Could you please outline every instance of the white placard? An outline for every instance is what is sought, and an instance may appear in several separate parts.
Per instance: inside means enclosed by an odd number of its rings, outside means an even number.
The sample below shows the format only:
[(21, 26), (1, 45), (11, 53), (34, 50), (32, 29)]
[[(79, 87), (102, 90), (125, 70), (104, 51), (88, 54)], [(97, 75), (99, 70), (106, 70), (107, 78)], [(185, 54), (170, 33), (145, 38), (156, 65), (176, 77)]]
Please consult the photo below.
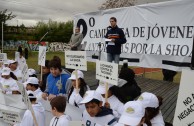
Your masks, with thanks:
[(25, 104), (27, 106), (27, 110), (28, 109), (32, 112), (33, 111), (30, 100), (29, 99), (26, 89), (25, 89), (23, 84), (18, 82), (17, 80), (18, 88), (19, 86), (19, 91), (20, 91), (22, 96), (22, 100)]
[(7, 60), (7, 53), (0, 53), (0, 62), (2, 62), (6, 60)]
[(38, 61), (38, 65), (45, 66), (46, 52), (46, 47), (44, 46), (39, 46), (39, 52)]
[(183, 69), (181, 77), (180, 85), (179, 90), (177, 102), (175, 113), (173, 125), (176, 126), (194, 126), (194, 71), (190, 70), (185, 70)]
[(87, 71), (87, 67), (86, 52), (84, 51), (65, 51), (65, 64), (66, 68), (76, 69), (81, 70)]
[(13, 124), (20, 123), (21, 120), (20, 115), (19, 113), (12, 111), (5, 110), (1, 109), (0, 111), (1, 111), (3, 118), (3, 119), (6, 123)]
[(110, 83), (108, 84), (118, 85), (118, 64), (106, 62), (105, 61), (101, 61), (97, 60), (96, 65), (96, 79), (98, 79), (105, 82)]
[(20, 52), (17, 52), (16, 50), (15, 55), (15, 61), (19, 61), (18, 60), (20, 56)]
[(26, 82), (29, 77), (28, 70), (28, 66), (29, 65), (25, 64), (23, 65), (22, 66), (22, 76), (23, 74), (22, 78), (22, 82)]

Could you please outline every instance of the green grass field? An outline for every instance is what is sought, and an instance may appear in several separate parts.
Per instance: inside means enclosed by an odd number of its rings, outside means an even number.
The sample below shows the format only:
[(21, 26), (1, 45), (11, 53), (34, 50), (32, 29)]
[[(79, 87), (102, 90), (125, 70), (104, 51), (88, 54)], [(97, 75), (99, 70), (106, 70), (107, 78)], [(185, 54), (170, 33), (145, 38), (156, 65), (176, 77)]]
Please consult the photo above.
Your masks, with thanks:
[[(28, 68), (32, 68), (38, 71), (39, 71), (40, 66), (38, 64), (38, 52), (31, 51), (33, 52), (29, 52), (29, 57), (27, 61), (28, 67)], [(47, 52), (46, 59), (51, 60), (55, 55), (60, 57), (62, 62), (62, 66), (64, 66), (65, 61), (64, 56), (64, 52)], [(163, 76), (161, 71), (158, 72), (146, 73), (145, 76), (147, 78), (161, 80), (163, 79)], [(88, 62), (88, 70), (93, 70), (97, 69), (95, 67), (95, 63), (91, 62)], [(176, 83), (180, 83), (181, 72), (179, 72), (174, 78), (174, 82)], [(6, 51), (7, 54), (9, 59), (14, 59), (15, 55), (15, 52), (14, 51), (10, 52)], [(133, 68), (135, 67), (130, 67)]]

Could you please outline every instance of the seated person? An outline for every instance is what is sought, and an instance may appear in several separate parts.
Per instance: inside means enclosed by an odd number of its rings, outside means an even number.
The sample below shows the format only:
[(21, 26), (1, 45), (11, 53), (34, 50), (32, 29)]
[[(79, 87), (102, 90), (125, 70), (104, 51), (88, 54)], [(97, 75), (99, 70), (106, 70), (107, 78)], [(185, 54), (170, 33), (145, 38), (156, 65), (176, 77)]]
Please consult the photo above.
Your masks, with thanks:
[(145, 122), (147, 125), (158, 126), (163, 126), (165, 125), (162, 114), (160, 108), (160, 107), (162, 104), (162, 98), (153, 94), (148, 92), (143, 92), (145, 93), (142, 93), (138, 99), (138, 101), (142, 102), (143, 106), (144, 107), (146, 111)]
[(105, 100), (106, 86), (104, 82), (100, 81), (99, 85), (96, 90), (96, 92), (97, 92), (102, 95), (102, 101), (103, 101), (102, 105), (113, 110), (113, 113), (116, 118), (119, 119), (123, 111), (123, 107), (124, 105), (114, 94), (113, 90), (110, 89), (114, 86), (109, 84), (108, 85), (108, 89), (109, 87), (108, 94), (108, 101), (109, 102), (105, 103)]
[(66, 98), (63, 96), (58, 96), (54, 98), (53, 98), (50, 103), (52, 111), (51, 109), (51, 111), (53, 115), (54, 116), (50, 122), (50, 126), (67, 126), (69, 125), (69, 121), (71, 121), (71, 120), (70, 116), (64, 114), (66, 107)]
[(29, 77), (27, 81), (25, 82), (26, 86), (26, 89), (34, 92), (35, 95), (37, 99), (37, 102), (41, 102), (43, 100), (42, 97), (42, 92), (39, 87), (39, 83), (37, 82), (39, 82), (37, 78), (35, 77)]
[(69, 104), (70, 104), (82, 109), (83, 110), (85, 110), (85, 105), (83, 104), (79, 104), (81, 100), (82, 102), (83, 98), (83, 97), (86, 91), (90, 89), (89, 88), (86, 83), (84, 79), (84, 75), (82, 71), (78, 70), (77, 69), (78, 85), (78, 89), (77, 91), (79, 92), (76, 92), (76, 77), (75, 72), (77, 71), (73, 71), (70, 78), (69, 79), (71, 80), (72, 84), (72, 86), (68, 94), (68, 100)]
[(19, 92), (19, 88), (16, 81), (17, 79), (15, 75), (11, 72), (10, 68), (6, 67), (5, 66), (2, 70), (2, 77), (0, 82), (2, 86), (2, 92), (6, 94), (20, 94)]
[(62, 72), (61, 63), (61, 61), (59, 57), (55, 56), (54, 56), (52, 60), (49, 62), (49, 66), (51, 73), (48, 75), (47, 80), (46, 88), (43, 94), (42, 93), (42, 98), (46, 100), (47, 100), (47, 96), (49, 101), (50, 101), (55, 97), (59, 95), (66, 95), (67, 91), (67, 87), (68, 85), (66, 83), (68, 79), (70, 76), (71, 75)]
[(107, 125), (114, 126), (112, 125), (116, 124), (116, 119), (113, 115), (112, 109), (107, 108), (102, 106), (102, 98), (100, 94), (95, 91), (91, 91), (93, 90), (86, 92), (83, 99), (80, 103), (85, 105), (86, 111), (85, 109), (82, 115), (82, 121), (84, 121), (86, 125), (87, 126), (102, 126)]
[[(42, 105), (42, 104), (36, 102), (36, 98), (35, 94), (31, 91), (27, 91), (28, 96), (32, 105), (32, 106), (34, 113), (38, 126), (45, 126), (45, 110), (43, 106)], [(32, 114), (30, 110), (26, 110), (24, 114), (23, 119), (22, 119), (20, 124), (13, 125), (16, 126), (35, 126), (34, 120)]]
[(37, 79), (36, 71), (34, 69), (30, 68), (29, 70), (28, 68), (28, 73), (29, 77), (36, 77)]
[(144, 124), (145, 116), (145, 110), (141, 102), (137, 101), (131, 101), (127, 102), (124, 106), (124, 110), (118, 122), (115, 126), (148, 126)]
[(123, 99), (124, 103), (129, 102), (127, 101), (131, 101), (133, 100), (141, 94), (141, 89), (137, 84), (136, 80), (135, 79), (135, 74), (133, 70), (127, 67), (122, 67), (120, 72), (119, 74), (119, 78), (121, 81), (122, 79), (124, 83), (125, 80), (126, 83), (122, 85), (117, 85), (119, 86), (119, 90), (120, 94), (119, 93), (118, 97), (123, 97), (120, 99)]

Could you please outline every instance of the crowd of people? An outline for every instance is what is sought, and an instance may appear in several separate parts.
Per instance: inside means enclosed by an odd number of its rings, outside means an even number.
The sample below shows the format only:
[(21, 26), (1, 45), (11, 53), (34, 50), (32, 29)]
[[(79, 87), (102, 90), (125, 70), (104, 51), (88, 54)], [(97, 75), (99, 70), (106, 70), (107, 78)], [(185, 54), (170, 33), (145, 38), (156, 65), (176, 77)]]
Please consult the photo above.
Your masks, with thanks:
[[(45, 61), (45, 66), (43, 69), (42, 81), (37, 78), (36, 72), (33, 68), (28, 69), (28, 73), (29, 77), (26, 82), (22, 82), (27, 92), (29, 98), (31, 102), (38, 125), (39, 126), (45, 126), (45, 110), (42, 104), (43, 100), (49, 100), (51, 107), (51, 113), (53, 114), (53, 118), (50, 122), (50, 126), (68, 126), (71, 121), (73, 121), (71, 116), (65, 114), (66, 105), (67, 103), (78, 108), (83, 112), (82, 116), (82, 120), (86, 126), (100, 126), (109, 125), (122, 126), (126, 125), (145, 126), (163, 126), (165, 125), (160, 109), (162, 102), (162, 98), (151, 93), (145, 92), (141, 93), (141, 89), (138, 85), (135, 80), (135, 74), (132, 69), (128, 68), (126, 64), (123, 65), (119, 73), (118, 85), (108, 84), (107, 101), (105, 97), (106, 91), (106, 85), (104, 81), (100, 81), (96, 90), (91, 90), (84, 79), (84, 75), (82, 71), (78, 70), (74, 70), (70, 75), (62, 69), (61, 65), (61, 61), (58, 56), (54, 56), (53, 59)], [(0, 81), (2, 86), (1, 87), (2, 93), (7, 94), (20, 94), (19, 88), (17, 82), (17, 81), (21, 80), (21, 71), (18, 65), (18, 62), (14, 60), (7, 60), (2, 66), (1, 73), (1, 77)], [(34, 126), (33, 117), (30, 110), (26, 110), (20, 124), (15, 124), (15, 126)], [(76, 87), (76, 75), (78, 83)], [(14, 72), (17, 70), (17, 73)], [(12, 68), (14, 65), (14, 69)]]
[[(18, 48), (20, 55), (16, 60), (8, 60), (3, 63), (1, 67), (0, 85), (2, 93), (7, 94), (19, 94), (21, 93), (18, 86), (17, 81), (21, 82), (26, 90), (34, 111), (34, 116), (38, 125), (39, 126), (46, 126), (45, 117), (45, 109), (42, 103), (45, 100), (50, 102), (51, 110), (53, 117), (50, 121), (50, 126), (68, 126), (72, 120), (72, 116), (65, 114), (66, 108), (66, 104), (68, 103), (73, 106), (79, 108), (83, 112), (81, 121), (83, 121), (86, 126), (104, 126), (108, 125), (113, 126), (165, 126), (165, 124), (160, 108), (163, 99), (155, 94), (147, 92), (142, 92), (135, 79), (135, 74), (133, 70), (128, 67), (128, 63), (124, 63), (119, 73), (118, 85), (108, 84), (100, 80), (96, 90), (91, 90), (84, 78), (83, 72), (79, 70), (75, 70), (70, 74), (65, 71), (62, 67), (61, 60), (58, 56), (54, 56), (51, 60), (46, 60), (45, 65), (42, 69), (43, 74), (40, 80), (38, 78), (35, 70), (31, 68), (27, 70), (29, 77), (26, 82), (23, 82), (22, 68), (26, 61), (21, 52)], [(127, 42), (126, 41), (123, 31), (118, 27), (116, 18), (110, 17), (110, 23), (111, 25), (105, 37), (108, 39), (107, 44), (107, 61), (112, 62), (119, 63), (119, 59), (121, 51), (121, 45)], [(79, 50), (83, 35), (79, 33), (80, 31), (79, 27), (76, 27), (75, 32), (70, 39), (71, 50)], [(20, 123), (14, 126), (35, 126), (35, 122), (33, 118), (33, 114), (30, 110), (26, 110)]]

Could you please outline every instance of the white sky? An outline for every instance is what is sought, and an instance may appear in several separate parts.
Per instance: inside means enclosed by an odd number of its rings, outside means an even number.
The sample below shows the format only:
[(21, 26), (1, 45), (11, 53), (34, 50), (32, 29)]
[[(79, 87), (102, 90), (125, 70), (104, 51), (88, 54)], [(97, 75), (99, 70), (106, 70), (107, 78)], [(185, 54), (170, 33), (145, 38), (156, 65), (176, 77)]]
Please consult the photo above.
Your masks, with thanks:
[(5, 10), (3, 9), (8, 9), (8, 12), (12, 12), (17, 17), (6, 23), (9, 25), (21, 25), (22, 23), (26, 26), (35, 26), (38, 21), (43, 21), (47, 22), (50, 18), (51, 19), (55, 21), (59, 21), (63, 22), (68, 20), (72, 20), (74, 15), (79, 13), (83, 13), (95, 11), (106, 1), (104, 0), (0, 0), (0, 11)]

